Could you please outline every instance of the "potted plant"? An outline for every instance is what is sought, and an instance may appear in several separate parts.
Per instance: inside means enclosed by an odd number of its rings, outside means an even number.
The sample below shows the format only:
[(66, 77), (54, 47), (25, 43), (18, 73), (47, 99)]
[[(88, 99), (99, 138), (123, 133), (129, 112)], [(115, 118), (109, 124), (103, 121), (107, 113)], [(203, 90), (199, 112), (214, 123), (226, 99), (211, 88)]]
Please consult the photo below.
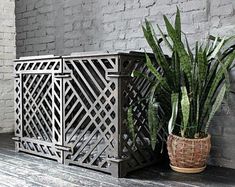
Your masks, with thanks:
[[(144, 35), (156, 58), (156, 62), (152, 62), (146, 53), (146, 65), (151, 73), (155, 76), (151, 79), (140, 72), (133, 72), (133, 76), (140, 76), (151, 81), (151, 90), (148, 99), (149, 103), (148, 110), (148, 121), (152, 148), (155, 148), (157, 141), (157, 134), (160, 128), (164, 127), (168, 129), (167, 148), (170, 161), (170, 165), (173, 170), (186, 173), (195, 173), (204, 171), (211, 146), (211, 137), (208, 132), (209, 126), (214, 115), (221, 105), (224, 98), (229, 91), (229, 71), (234, 67), (233, 63), (235, 56), (235, 47), (231, 43), (233, 36), (228, 39), (210, 36), (206, 43), (202, 43), (196, 42), (193, 51), (189, 45), (186, 36), (181, 30), (180, 12), (177, 7), (174, 27), (170, 22), (166, 16), (163, 16), (168, 34), (164, 34), (160, 27), (157, 25), (158, 31), (162, 38), (158, 38), (150, 22), (146, 20), (143, 29)], [(128, 112), (128, 126), (133, 138), (135, 133), (131, 114), (131, 106)], [(162, 40), (170, 51), (170, 55), (165, 55), (162, 45)]]

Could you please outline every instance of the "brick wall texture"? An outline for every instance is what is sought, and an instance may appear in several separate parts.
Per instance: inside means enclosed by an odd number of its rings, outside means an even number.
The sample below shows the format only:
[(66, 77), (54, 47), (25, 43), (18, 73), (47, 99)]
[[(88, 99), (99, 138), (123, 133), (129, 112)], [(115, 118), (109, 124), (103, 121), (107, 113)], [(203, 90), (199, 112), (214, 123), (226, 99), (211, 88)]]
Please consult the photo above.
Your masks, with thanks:
[[(144, 49), (149, 50), (148, 46), (143, 36), (141, 28), (144, 18), (163, 26), (163, 22), (162, 15), (164, 14), (173, 19), (177, 4), (182, 12), (182, 29), (188, 35), (190, 44), (193, 44), (195, 40), (201, 41), (209, 34), (228, 35), (235, 32), (235, 0), (16, 0), (16, 25), (17, 37), (16, 35), (17, 57), (24, 56), (48, 54), (55, 54), (57, 55), (68, 54), (72, 52), (107, 50), (112, 51), (116, 50), (120, 51)], [(213, 121), (213, 128), (210, 129), (213, 136), (213, 142), (212, 155), (210, 159), (211, 164), (235, 168), (235, 148), (234, 144), (235, 140), (235, 95), (230, 95), (230, 113), (228, 113), (222, 108)], [(4, 61), (0, 67), (9, 72), (8, 61)], [(233, 91), (235, 89), (235, 72), (231, 77)], [(8, 85), (7, 80), (4, 80), (5, 92), (12, 89)], [(13, 104), (8, 100), (0, 100), (7, 107)], [(12, 115), (5, 112), (3, 116), (7, 119)], [(6, 54), (8, 54), (9, 48), (5, 48)], [(8, 77), (8, 72), (2, 74)], [(7, 94), (5, 98), (10, 98)], [(13, 3), (8, 0), (9, 4)], [(11, 29), (15, 28), (10, 25)], [(14, 37), (10, 33), (9, 36)]]
[(15, 45), (15, 16), (14, 12), (15, 8), (15, 4), (14, 0), (0, 0), (0, 132), (9, 132), (13, 131), (14, 121), (13, 104), (14, 106), (13, 99), (13, 91), (12, 70), (12, 59), (14, 59), (16, 54)]

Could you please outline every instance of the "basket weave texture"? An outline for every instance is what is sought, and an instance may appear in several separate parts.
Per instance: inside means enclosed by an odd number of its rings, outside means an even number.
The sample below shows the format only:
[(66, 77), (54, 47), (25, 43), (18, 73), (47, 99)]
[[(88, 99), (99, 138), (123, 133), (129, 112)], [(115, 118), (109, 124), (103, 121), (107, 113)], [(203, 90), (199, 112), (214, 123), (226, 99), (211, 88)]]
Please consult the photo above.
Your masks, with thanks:
[(211, 146), (211, 137), (209, 134), (206, 138), (198, 139), (192, 139), (184, 138), (174, 135), (170, 134), (168, 137), (167, 142), (167, 147), (171, 165), (183, 168), (197, 168), (202, 167), (206, 165), (206, 162), (210, 152)]

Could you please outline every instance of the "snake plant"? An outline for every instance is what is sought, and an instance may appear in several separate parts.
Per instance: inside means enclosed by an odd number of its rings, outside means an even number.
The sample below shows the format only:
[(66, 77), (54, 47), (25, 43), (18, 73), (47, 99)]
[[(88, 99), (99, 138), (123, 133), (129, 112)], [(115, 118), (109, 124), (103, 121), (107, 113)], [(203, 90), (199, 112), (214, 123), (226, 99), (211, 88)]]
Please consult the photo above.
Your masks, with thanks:
[[(234, 66), (233, 62), (235, 57), (235, 45), (231, 44), (235, 36), (226, 39), (217, 37), (209, 36), (206, 43), (195, 42), (195, 47), (190, 47), (186, 36), (181, 30), (181, 21), (179, 8), (177, 8), (175, 23), (171, 24), (167, 17), (163, 15), (167, 33), (166, 35), (157, 24), (157, 28), (161, 37), (158, 37), (151, 23), (146, 20), (142, 27), (144, 35), (155, 56), (156, 61), (151, 61), (146, 53), (146, 65), (155, 78), (151, 80), (151, 90), (148, 97), (149, 104), (148, 111), (148, 120), (151, 143), (153, 150), (156, 144), (158, 130), (160, 126), (159, 123), (164, 124), (165, 129), (168, 129), (168, 133), (172, 133), (179, 136), (189, 138), (199, 138), (207, 136), (210, 123), (214, 115), (221, 105), (224, 98), (229, 91), (229, 72)], [(131, 107), (128, 113), (128, 127), (134, 137)], [(149, 79), (149, 77), (140, 72), (135, 71), (132, 75)], [(165, 43), (164, 47), (168, 47), (171, 52), (169, 56), (164, 53), (163, 46), (161, 40)]]

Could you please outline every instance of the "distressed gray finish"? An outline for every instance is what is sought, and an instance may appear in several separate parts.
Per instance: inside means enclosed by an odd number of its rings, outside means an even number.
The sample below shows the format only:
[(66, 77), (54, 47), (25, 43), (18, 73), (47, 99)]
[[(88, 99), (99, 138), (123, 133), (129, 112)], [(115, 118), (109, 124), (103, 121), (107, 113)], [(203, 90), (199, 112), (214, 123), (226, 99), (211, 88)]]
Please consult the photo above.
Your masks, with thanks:
[[(29, 57), (19, 59), (15, 61), (15, 107), (16, 119), (15, 138), (17, 151), (22, 151), (57, 160), (60, 163), (77, 165), (94, 169), (109, 173), (115, 176), (120, 177), (125, 176), (127, 172), (146, 166), (155, 162), (158, 158), (157, 153), (153, 153), (150, 144), (146, 113), (147, 107), (147, 101), (136, 103), (146, 96), (149, 92), (149, 84), (147, 80), (140, 78), (131, 78), (130, 73), (135, 69), (143, 72), (150, 73), (145, 65), (145, 58), (143, 53), (131, 52), (129, 53), (99, 53), (95, 54), (87, 53), (80, 53), (62, 57), (47, 56)], [(136, 142), (135, 147), (127, 132), (127, 110), (130, 105), (134, 105), (133, 109), (135, 120), (135, 125), (137, 134), (135, 138)]]
[(192, 186), (190, 187), (209, 186), (213, 187), (230, 186), (235, 186), (234, 174), (235, 176), (235, 170), (225, 168), (211, 167), (207, 167), (206, 171), (200, 174), (195, 175), (187, 174), (181, 174), (171, 171), (170, 168), (163, 166), (151, 166), (147, 168), (132, 172), (128, 174), (127, 178), (122, 178), (118, 179), (109, 175), (79, 167), (62, 165), (48, 159), (45, 159), (28, 154), (19, 153), (15, 153), (13, 140), (11, 140), (12, 134), (1, 134), (0, 139), (0, 186), (7, 187), (39, 187), (43, 186), (52, 187), (63, 187), (78, 186), (93, 187), (97, 186), (104, 187), (154, 187), (160, 186), (185, 187)]

